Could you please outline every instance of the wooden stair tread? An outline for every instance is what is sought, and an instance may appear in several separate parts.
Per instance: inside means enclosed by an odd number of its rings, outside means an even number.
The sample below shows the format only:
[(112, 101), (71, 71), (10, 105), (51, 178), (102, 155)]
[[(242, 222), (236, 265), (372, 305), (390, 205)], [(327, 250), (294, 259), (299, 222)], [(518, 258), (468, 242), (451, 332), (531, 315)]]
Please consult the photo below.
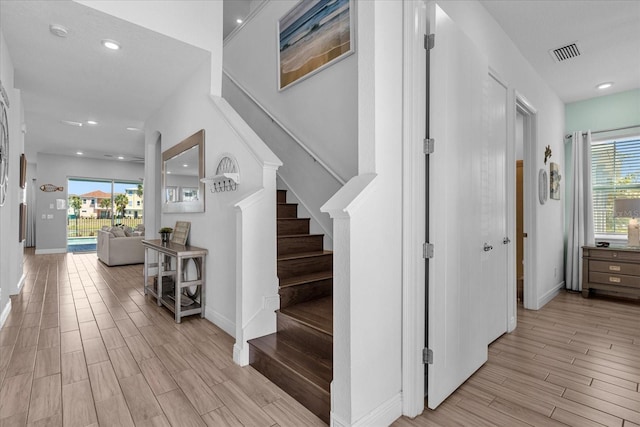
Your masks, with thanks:
[(277, 236), (278, 239), (283, 238), (299, 238), (310, 237), (325, 236), (322, 234), (316, 234), (308, 233), (306, 234), (297, 234), (281, 235)]
[(323, 271), (321, 272), (316, 272), (303, 275), (300, 275), (280, 280), (280, 288), (300, 285), (305, 283), (314, 282), (322, 280), (333, 279), (333, 271)]
[(279, 255), (277, 258), (278, 261), (283, 261), (295, 259), (309, 258), (312, 257), (325, 255), (332, 254), (334, 251), (321, 250), (323, 251), (315, 251), (299, 253), (291, 254)]
[(276, 334), (272, 334), (248, 341), (250, 345), (259, 350), (273, 360), (279, 363), (284, 367), (294, 372), (310, 384), (316, 387), (326, 393), (330, 393), (330, 385), (333, 376), (332, 369), (332, 362), (311, 355), (306, 353), (293, 342)]
[(331, 336), (333, 335), (333, 297), (330, 296), (290, 306), (283, 309), (279, 310), (280, 313), (296, 320), (297, 321)]

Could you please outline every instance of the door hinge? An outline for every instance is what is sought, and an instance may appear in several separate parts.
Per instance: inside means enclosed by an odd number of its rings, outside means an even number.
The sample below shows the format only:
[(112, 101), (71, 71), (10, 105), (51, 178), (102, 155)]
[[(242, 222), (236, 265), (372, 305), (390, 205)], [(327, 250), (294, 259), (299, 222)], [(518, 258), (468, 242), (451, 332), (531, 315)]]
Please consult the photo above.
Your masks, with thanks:
[(424, 37), (424, 47), (426, 50), (430, 50), (434, 48), (435, 44), (435, 34), (425, 34)]
[(434, 256), (434, 244), (433, 244), (426, 242), (423, 245), (423, 258), (427, 259), (428, 258), (433, 258)]
[(422, 354), (423, 352), (423, 364), (433, 364), (433, 352), (432, 350), (428, 348), (424, 348)]
[(427, 139), (425, 138), (423, 141), (423, 150), (425, 155), (428, 155), (433, 154), (435, 147), (435, 141), (433, 138)]

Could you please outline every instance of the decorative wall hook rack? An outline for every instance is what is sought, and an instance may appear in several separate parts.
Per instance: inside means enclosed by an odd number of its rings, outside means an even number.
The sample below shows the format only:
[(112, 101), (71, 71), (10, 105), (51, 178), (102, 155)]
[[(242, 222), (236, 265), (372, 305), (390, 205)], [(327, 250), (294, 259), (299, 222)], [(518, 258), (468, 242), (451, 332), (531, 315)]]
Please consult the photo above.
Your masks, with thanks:
[(237, 162), (233, 156), (225, 155), (220, 161), (216, 170), (216, 176), (201, 179), (202, 182), (209, 186), (210, 191), (214, 193), (218, 192), (235, 191), (239, 183), (239, 171)]

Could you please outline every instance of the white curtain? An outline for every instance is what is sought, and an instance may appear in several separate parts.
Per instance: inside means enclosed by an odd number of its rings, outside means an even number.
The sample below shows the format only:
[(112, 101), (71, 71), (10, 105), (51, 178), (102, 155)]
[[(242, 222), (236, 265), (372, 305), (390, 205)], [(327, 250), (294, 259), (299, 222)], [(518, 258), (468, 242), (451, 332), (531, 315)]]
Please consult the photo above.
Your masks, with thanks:
[(567, 289), (577, 291), (582, 290), (582, 245), (594, 245), (593, 206), (591, 180), (591, 132), (587, 131), (585, 135), (582, 131), (573, 133), (571, 150), (572, 178), (570, 193), (571, 198), (567, 215), (569, 220), (567, 247), (567, 257), (565, 277)]

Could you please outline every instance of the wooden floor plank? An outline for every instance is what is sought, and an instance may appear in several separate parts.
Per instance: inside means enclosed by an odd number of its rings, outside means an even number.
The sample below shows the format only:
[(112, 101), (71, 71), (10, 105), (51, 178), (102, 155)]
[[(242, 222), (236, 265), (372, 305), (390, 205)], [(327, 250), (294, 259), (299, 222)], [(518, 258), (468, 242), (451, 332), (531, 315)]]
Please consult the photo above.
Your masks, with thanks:
[[(193, 316), (176, 325), (170, 312), (144, 295), (141, 284), (142, 266), (106, 267), (92, 254), (68, 254), (34, 255), (31, 248), (25, 252), (25, 283), (20, 294), (12, 297), (12, 308), (0, 333), (0, 426), (116, 425), (137, 426), (204, 425), (323, 426), (321, 421), (251, 367), (240, 368), (232, 362), (233, 338), (205, 319)], [(400, 418), (395, 426), (554, 426), (561, 425), (588, 426), (602, 425), (640, 427), (640, 305), (598, 298), (583, 299), (580, 295), (562, 292), (542, 309), (534, 312), (518, 308), (518, 329), (497, 339), (490, 347), (488, 362), (435, 411), (427, 410), (416, 419)]]

